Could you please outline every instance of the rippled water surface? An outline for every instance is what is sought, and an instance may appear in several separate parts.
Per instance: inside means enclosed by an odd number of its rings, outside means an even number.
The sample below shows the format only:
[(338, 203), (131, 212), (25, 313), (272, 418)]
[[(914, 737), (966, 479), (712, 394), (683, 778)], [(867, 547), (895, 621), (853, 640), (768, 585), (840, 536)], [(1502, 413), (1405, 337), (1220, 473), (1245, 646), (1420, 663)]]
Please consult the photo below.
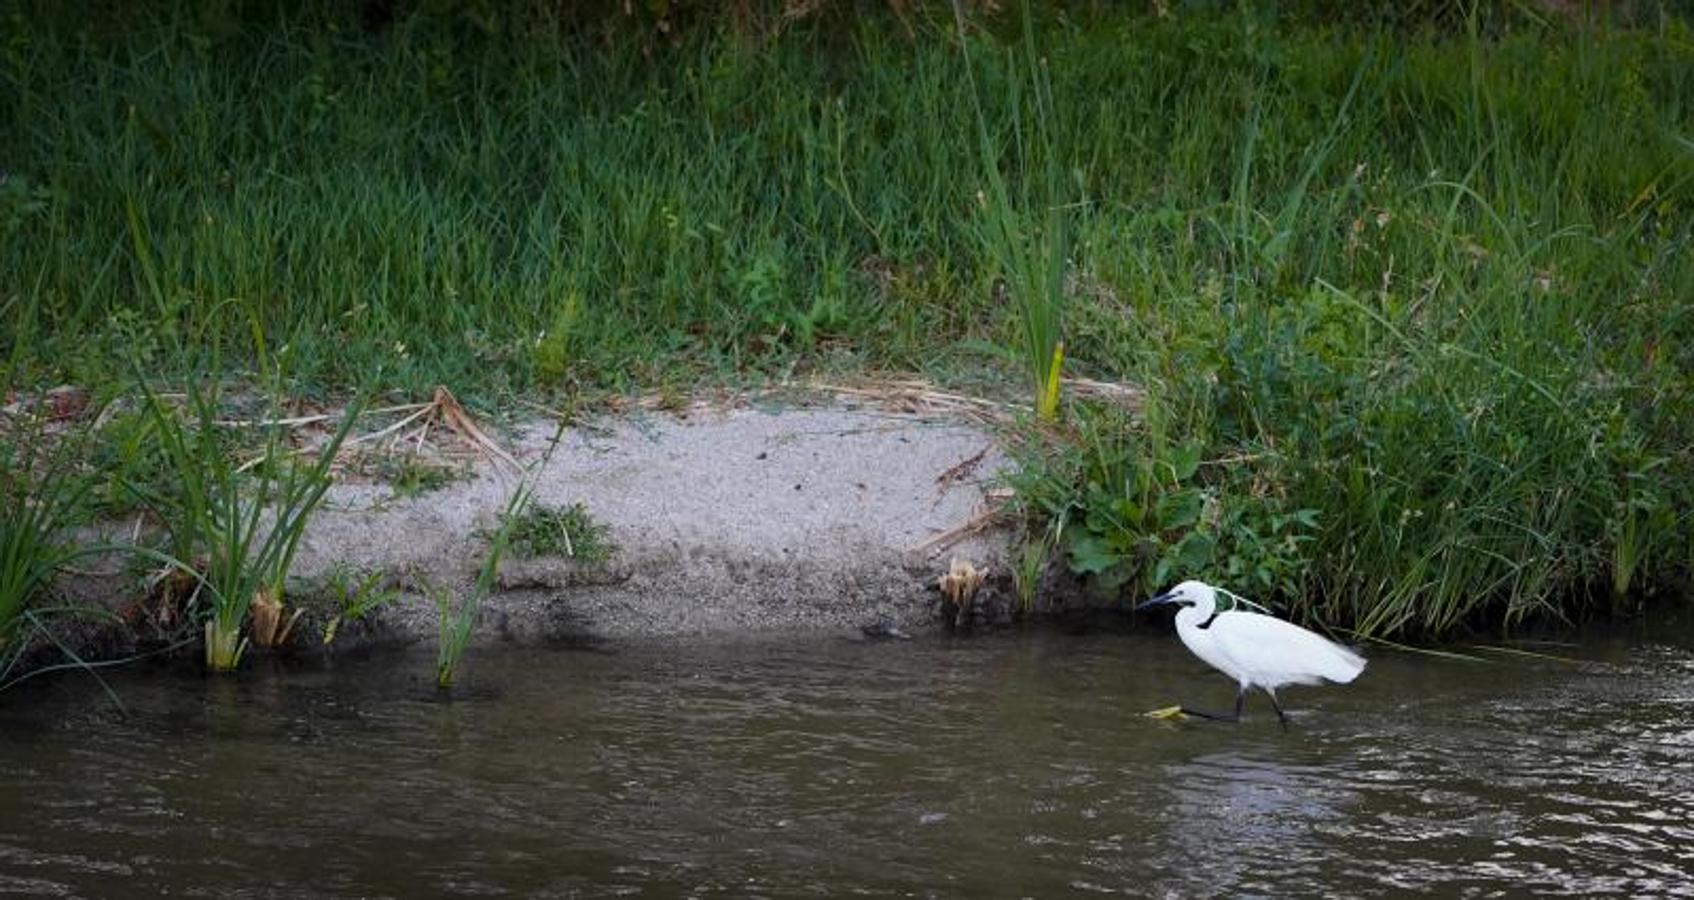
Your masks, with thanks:
[(76, 896), (790, 895), (1051, 896), (1089, 892), (1171, 896), (1527, 892), (1694, 896), (1694, 640), (1592, 640), (1560, 650), (1578, 662), (1509, 657), (1488, 665), (1380, 652), (1354, 686), (1285, 691), (1296, 724), (1284, 733), (1259, 697), (1240, 726), (1151, 721), (1140, 714), (1177, 701), (1226, 708), (1233, 688), (1185, 654), (1166, 625), (1126, 634), (1024, 634), (974, 639), (868, 643), (825, 637), (547, 651), (474, 649), (455, 700), (435, 698), (427, 650), (215, 680), (160, 669), (121, 671), (111, 682), (129, 710), (121, 718), (85, 676), (0, 696), (0, 893)]

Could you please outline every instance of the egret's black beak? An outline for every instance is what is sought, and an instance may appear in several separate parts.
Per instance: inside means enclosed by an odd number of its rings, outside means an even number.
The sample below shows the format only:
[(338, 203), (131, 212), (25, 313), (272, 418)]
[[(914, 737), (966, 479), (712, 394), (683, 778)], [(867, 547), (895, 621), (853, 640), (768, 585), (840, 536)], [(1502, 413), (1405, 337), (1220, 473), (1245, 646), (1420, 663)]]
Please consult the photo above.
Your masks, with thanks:
[(1134, 611), (1138, 612), (1143, 611), (1172, 602), (1172, 594), (1166, 593), (1154, 597), (1142, 603), (1135, 607)]

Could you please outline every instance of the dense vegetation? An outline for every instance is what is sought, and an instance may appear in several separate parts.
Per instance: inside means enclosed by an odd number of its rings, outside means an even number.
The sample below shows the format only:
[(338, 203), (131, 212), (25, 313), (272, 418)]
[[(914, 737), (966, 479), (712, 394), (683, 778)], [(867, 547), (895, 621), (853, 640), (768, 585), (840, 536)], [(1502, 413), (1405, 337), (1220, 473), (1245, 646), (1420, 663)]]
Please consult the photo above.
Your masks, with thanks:
[(1030, 431), (1020, 497), (1067, 563), (1111, 586), (1144, 588), (1197, 571), (1303, 614), (1372, 634), (1440, 635), (1464, 624), (1508, 625), (1536, 613), (1629, 608), (1648, 590), (1684, 590), (1694, 558), (1693, 260), (1694, 34), (1686, 18), (1660, 11), (1627, 23), (1527, 15), (1327, 24), (1243, 8), (1042, 6), (1027, 37), (1014, 15), (973, 6), (963, 45), (950, 13), (921, 4), (744, 22), (688, 7), (689, 26), (652, 30), (655, 12), (565, 21), (499, 4), (239, 6), (158, 2), (85, 14), (51, 5), (14, 9), (0, 25), (0, 348), (13, 384), (121, 384), (134, 369), (188, 375), (217, 343), (238, 370), (256, 329), (285, 359), (296, 390), (338, 392), (363, 383), (417, 392), (439, 381), (490, 404), (517, 394), (741, 381), (820, 368), (921, 370), (942, 381), (1011, 379), (1030, 369), (1029, 304), (1050, 318), (1068, 372), (1146, 386), (1149, 402), (1136, 418), (1073, 404), (1060, 426)]

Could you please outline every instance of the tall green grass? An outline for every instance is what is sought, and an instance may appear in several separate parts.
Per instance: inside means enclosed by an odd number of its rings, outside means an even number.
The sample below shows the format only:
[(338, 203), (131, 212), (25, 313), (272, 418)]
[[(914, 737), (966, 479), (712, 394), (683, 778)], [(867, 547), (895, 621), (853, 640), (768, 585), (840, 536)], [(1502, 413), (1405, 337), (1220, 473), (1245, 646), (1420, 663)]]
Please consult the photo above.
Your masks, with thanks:
[[(15, 336), (29, 335), (36, 376), (99, 380), (129, 347), (168, 367), (219, 325), (212, 310), (232, 306), (263, 321), (273, 344), (294, 347), (299, 375), (313, 385), (354, 385), (384, 362), (389, 380), (416, 389), (447, 381), (485, 395), (575, 381), (619, 387), (679, 376), (786, 372), (794, 364), (948, 368), (970, 363), (973, 345), (1021, 346), (1017, 313), (996, 302), (973, 203), (987, 190), (961, 55), (940, 32), (910, 42), (896, 21), (871, 16), (844, 35), (798, 34), (758, 50), (699, 33), (657, 57), (539, 28), (529, 38), (450, 30), (425, 16), (367, 35), (339, 4), (229, 21), (186, 5), (154, 2), (93, 22), (58, 11), (6, 20), (1, 142), (11, 239), (0, 244)], [(1145, 235), (1160, 240), (1153, 253), (1096, 261), (1105, 272), (1142, 259), (1179, 285), (1218, 267), (1214, 233), (1197, 248), (1166, 240), (1160, 223), (1199, 227), (1224, 209), (1261, 211), (1290, 190), (1332, 120), (1337, 92), (1372, 45), (1380, 58), (1363, 87), (1378, 125), (1350, 128), (1313, 178), (1332, 186), (1360, 161), (1408, 192), (1431, 170), (1462, 178), (1491, 139), (1475, 129), (1496, 120), (1506, 141), (1495, 152), (1532, 157), (1536, 169), (1508, 174), (1537, 206), (1526, 217), (1563, 226), (1615, 215), (1686, 152), (1673, 139), (1686, 115), (1686, 42), (1677, 19), (1662, 33), (1522, 33), (1490, 45), (1485, 79), (1496, 108), (1479, 119), (1461, 40), (1278, 28), (1232, 17), (1150, 21), (1122, 15), (1037, 28), (1051, 94), (1051, 137), (1095, 204), (1072, 223), (1070, 244), (1091, 261)], [(1034, 105), (1025, 60), (972, 33), (990, 144), (1012, 154)], [(1272, 251), (1300, 270), (1341, 277), (1328, 262), (1348, 247), (1335, 222), (1314, 230), (1305, 216)], [(1114, 367), (1086, 335), (1072, 335), (1067, 351), (1082, 370)], [(1247, 115), (1259, 118), (1252, 181), (1235, 184)], [(1010, 157), (1003, 168), (1014, 200), (1030, 189)], [(1147, 288), (1114, 276), (1099, 286), (1123, 293)], [(1548, 166), (1575, 152), (1573, 171), (1555, 178)], [(1275, 223), (1225, 221), (1232, 234)], [(151, 255), (137, 252), (131, 229), (148, 237)], [(1092, 339), (1121, 343), (1130, 332), (1120, 328)]]
[[(46, 5), (0, 23), (0, 157), (7, 171), (0, 195), (0, 348), (35, 380), (101, 381), (132, 348), (160, 370), (185, 372), (195, 347), (259, 322), (272, 346), (289, 345), (302, 389), (349, 387), (382, 370), (384, 386), (411, 390), (446, 381), (485, 401), (513, 391), (755, 378), (838, 365), (1040, 377), (1039, 367), (1002, 358), (1041, 360), (1056, 340), (993, 290), (1001, 277), (1033, 272), (1037, 286), (1008, 289), (1063, 305), (1064, 366), (1080, 375), (1144, 383), (1153, 401), (1144, 420), (1079, 423), (1093, 443), (1047, 448), (1052, 480), (1026, 497), (1094, 539), (1087, 565), (1128, 585), (1155, 573), (1137, 557), (1151, 534), (1160, 557), (1236, 573), (1312, 614), (1378, 634), (1447, 631), (1462, 622), (1514, 623), (1549, 610), (1621, 609), (1684, 581), (1694, 552), (1690, 521), (1690, 178), (1694, 176), (1694, 32), (1675, 10), (1635, 25), (1512, 20), (1390, 32), (1280, 20), (1253, 7), (1159, 18), (1107, 5), (1038, 14), (1030, 34), (1046, 63), (1035, 91), (1016, 22), (970, 21), (962, 53), (952, 19), (867, 15), (793, 26), (778, 41), (696, 27), (673, 42), (602, 40), (603, 30), (480, 27), (423, 13), (366, 33), (341, 5), (304, 3), (240, 13), (158, 1), (89, 19)], [(1052, 161), (1069, 205), (1061, 229), (1046, 222)], [(1112, 511), (1141, 495), (1173, 499), (1155, 520)], [(1201, 456), (1188, 478), (1171, 461), (1191, 448)]]
[[(1688, 591), (1694, 474), (1691, 335), (1690, 180), (1694, 175), (1686, 74), (1642, 69), (1654, 46), (1680, 59), (1689, 55), (1634, 33), (1566, 46), (1553, 34), (1533, 42), (1483, 41), (1474, 35), (1393, 52), (1383, 41), (1362, 41), (1324, 65), (1304, 57), (1302, 81), (1324, 71), (1329, 109), (1311, 108), (1307, 141), (1287, 145), (1290, 81), (1269, 65), (1241, 83), (1236, 141), (1216, 148), (1232, 176), (1227, 200), (1206, 208), (1133, 216), (1098, 259), (1139, 334), (1123, 334), (1107, 320), (1093, 326), (1152, 399), (1140, 423), (1093, 424), (1061, 464), (1039, 467), (1025, 494), (1032, 506), (1071, 524), (1072, 566), (1146, 589), (1179, 568), (1233, 578), (1310, 616), (1373, 634), (1443, 635), (1471, 623), (1507, 627), (1532, 619), (1634, 609), (1648, 590)], [(1172, 463), (1190, 446), (1203, 450), (1202, 466)]]
[[(1022, 6), (1023, 39), (1020, 53), (1009, 52), (1012, 72), (1024, 74), (1008, 80), (1013, 146), (1003, 151), (990, 135), (988, 119), (980, 100), (968, 51), (961, 59), (976, 116), (982, 179), (987, 188), (979, 193), (983, 254), (993, 262), (1018, 314), (1020, 362), (1032, 387), (1033, 406), (1039, 419), (1051, 422), (1058, 417), (1064, 351), (1062, 333), (1066, 275), (1070, 261), (1070, 205), (1064, 201), (1064, 164), (1054, 140), (1053, 94), (1046, 61), (1037, 50), (1031, 9), (1027, 1)], [(961, 0), (954, 0), (953, 7), (961, 48), (970, 47)], [(1014, 177), (1020, 188), (1015, 195), (1009, 183)], [(1032, 97), (1027, 110), (1024, 95)]]

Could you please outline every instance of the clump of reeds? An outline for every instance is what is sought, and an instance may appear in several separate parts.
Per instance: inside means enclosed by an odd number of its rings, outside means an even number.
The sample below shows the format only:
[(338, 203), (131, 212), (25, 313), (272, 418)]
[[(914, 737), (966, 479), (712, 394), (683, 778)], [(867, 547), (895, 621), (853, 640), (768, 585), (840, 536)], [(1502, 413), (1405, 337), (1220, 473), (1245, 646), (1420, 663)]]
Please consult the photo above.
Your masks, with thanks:
[(158, 555), (177, 570), (195, 573), (204, 605), (205, 660), (211, 671), (228, 671), (237, 668), (250, 642), (272, 647), (286, 640), (299, 613), (288, 614), (283, 597), (290, 566), (308, 523), (331, 484), (333, 459), (358, 416), (350, 409), (336, 431), (316, 449), (302, 456), (285, 439), (285, 427), (273, 418), (255, 424), (259, 439), (256, 455), (240, 463), (221, 419), (218, 388), (190, 382), (183, 412), (166, 403), (143, 381), (140, 386), (175, 477), (169, 495), (143, 495), (170, 528), (175, 553)]
[[(1034, 409), (1040, 420), (1053, 421), (1058, 415), (1064, 358), (1062, 332), (1066, 274), (1071, 252), (1071, 205), (1064, 200), (1064, 166), (1055, 137), (1054, 100), (1046, 60), (1037, 53), (1031, 11), (1024, 2), (1022, 54), (1008, 52), (1015, 75), (1006, 82), (1009, 90), (1005, 100), (1011, 120), (1010, 150), (1001, 147), (991, 132), (976, 86), (961, 0), (953, 0), (965, 71), (976, 116), (979, 162), (986, 188), (978, 193), (981, 236), (986, 258), (992, 259), (1017, 312), (1020, 360), (1031, 385)], [(1002, 157), (1009, 157), (1016, 172), (1010, 177), (1000, 169)]]

